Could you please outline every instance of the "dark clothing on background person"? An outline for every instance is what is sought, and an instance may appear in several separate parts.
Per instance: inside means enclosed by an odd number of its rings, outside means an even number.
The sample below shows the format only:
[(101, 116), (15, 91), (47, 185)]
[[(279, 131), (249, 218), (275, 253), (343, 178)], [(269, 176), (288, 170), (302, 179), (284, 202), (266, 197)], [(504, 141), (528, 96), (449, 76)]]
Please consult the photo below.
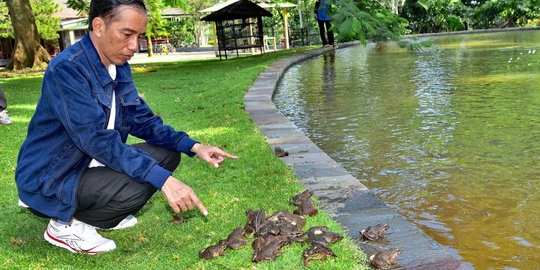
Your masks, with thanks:
[[(176, 131), (171, 127), (163, 124), (162, 119), (154, 114), (143, 99), (139, 97), (131, 75), (129, 63), (117, 66), (116, 80), (112, 79), (107, 69), (103, 64), (88, 34), (82, 40), (71, 46), (51, 60), (44, 76), (41, 96), (37, 104), (36, 110), (29, 124), (27, 137), (20, 150), (15, 175), (20, 200), (33, 209), (47, 216), (67, 222), (71, 220), (77, 209), (77, 190), (83, 176), (91, 160), (95, 159), (112, 170), (124, 174), (138, 183), (151, 185), (154, 189), (160, 189), (171, 174), (171, 170), (163, 167), (159, 163), (152, 155), (138, 148), (125, 144), (128, 134), (142, 139), (149, 143), (172, 151), (185, 153), (189, 156), (195, 155), (191, 150), (196, 141), (190, 139), (186, 133)], [(106, 129), (111, 112), (113, 91), (115, 91), (116, 113), (114, 129)]]
[[(328, 15), (329, 7), (325, 0), (317, 0), (315, 4), (315, 8), (314, 12), (317, 19), (320, 31), (321, 41), (322, 39), (323, 46), (328, 45), (334, 45), (334, 36), (333, 31), (330, 30), (331, 26), (331, 19)], [(327, 40), (326, 35), (328, 38)]]
[(6, 97), (3, 90), (1, 84), (0, 86), (0, 112), (6, 109), (7, 107), (7, 102)]
[[(318, 20), (319, 30), (320, 28), (320, 34), (323, 45), (334, 45), (334, 38), (333, 31), (329, 30), (331, 26), (331, 25), (330, 21), (324, 21)], [(328, 36), (328, 41), (325, 36), (325, 32), (326, 32)], [(326, 31), (325, 29), (326, 26)]]

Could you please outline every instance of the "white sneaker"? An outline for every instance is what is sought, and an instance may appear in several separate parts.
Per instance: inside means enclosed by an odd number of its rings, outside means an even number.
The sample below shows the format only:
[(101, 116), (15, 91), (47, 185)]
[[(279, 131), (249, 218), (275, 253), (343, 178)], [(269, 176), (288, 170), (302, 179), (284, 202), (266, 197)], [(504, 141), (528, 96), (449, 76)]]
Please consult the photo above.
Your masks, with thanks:
[(131, 227), (137, 224), (138, 220), (132, 215), (128, 215), (127, 217), (122, 220), (119, 224), (112, 228), (102, 228), (96, 227), (96, 229), (103, 230), (115, 230), (127, 228)]
[(29, 208), (29, 206), (27, 205), (19, 199), (18, 202), (18, 206), (25, 208)]
[(74, 253), (97, 254), (116, 249), (114, 241), (105, 238), (98, 234), (94, 227), (77, 220), (73, 219), (71, 223), (67, 223), (51, 219), (44, 234), (44, 238), (50, 243), (56, 246), (64, 248)]
[(7, 114), (7, 112), (6, 110), (2, 110), (1, 112), (0, 110), (0, 125), (7, 125), (12, 124), (12, 121)]

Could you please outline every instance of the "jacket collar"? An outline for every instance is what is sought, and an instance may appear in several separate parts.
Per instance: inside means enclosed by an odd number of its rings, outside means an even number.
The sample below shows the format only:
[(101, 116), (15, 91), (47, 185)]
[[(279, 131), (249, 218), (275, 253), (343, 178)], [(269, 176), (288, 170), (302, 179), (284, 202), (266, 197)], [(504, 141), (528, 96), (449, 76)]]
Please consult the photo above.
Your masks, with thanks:
[[(113, 81), (108, 72), (108, 70), (101, 61), (99, 55), (92, 42), (90, 38), (89, 33), (87, 33), (80, 42), (81, 46), (88, 58), (90, 67), (95, 74), (99, 81), (103, 88), (104, 87)], [(132, 80), (131, 72), (129, 64), (126, 61), (125, 65), (117, 66), (117, 75), (116, 82), (131, 82)]]

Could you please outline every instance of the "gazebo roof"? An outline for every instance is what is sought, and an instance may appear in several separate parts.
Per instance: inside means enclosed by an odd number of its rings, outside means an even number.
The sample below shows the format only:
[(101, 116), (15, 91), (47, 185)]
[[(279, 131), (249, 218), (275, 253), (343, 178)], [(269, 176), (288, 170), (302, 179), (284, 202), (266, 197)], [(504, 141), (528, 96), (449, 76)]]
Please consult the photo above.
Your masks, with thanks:
[[(298, 5), (290, 3), (286, 2), (282, 3), (269, 3), (262, 1), (256, 1), (258, 0), (254, 1), (254, 2), (263, 8), (279, 7), (286, 8), (291, 7), (295, 7)], [(218, 3), (213, 6), (199, 11), (201, 13), (214, 12), (234, 3), (235, 3), (241, 0), (228, 0), (230, 1), (222, 2)]]
[(209, 21), (221, 21), (225, 20), (246, 18), (255, 17), (268, 16), (272, 16), (272, 14), (257, 4), (252, 2), (248, 0), (231, 0), (225, 3), (218, 4), (210, 8), (206, 9), (200, 12), (209, 12), (214, 11), (214, 12), (200, 19), (202, 20)]

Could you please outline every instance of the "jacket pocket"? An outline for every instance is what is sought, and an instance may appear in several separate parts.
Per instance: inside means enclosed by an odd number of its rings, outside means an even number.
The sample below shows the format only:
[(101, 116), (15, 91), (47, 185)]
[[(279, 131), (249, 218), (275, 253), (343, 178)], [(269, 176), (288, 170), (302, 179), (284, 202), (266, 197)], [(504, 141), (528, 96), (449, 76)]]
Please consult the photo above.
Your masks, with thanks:
[(120, 128), (123, 130), (129, 131), (131, 127), (133, 120), (134, 114), (136, 107), (140, 105), (141, 103), (140, 97), (138, 96), (137, 91), (131, 91), (119, 97), (121, 105), (121, 109), (119, 111), (121, 115), (121, 123)]

